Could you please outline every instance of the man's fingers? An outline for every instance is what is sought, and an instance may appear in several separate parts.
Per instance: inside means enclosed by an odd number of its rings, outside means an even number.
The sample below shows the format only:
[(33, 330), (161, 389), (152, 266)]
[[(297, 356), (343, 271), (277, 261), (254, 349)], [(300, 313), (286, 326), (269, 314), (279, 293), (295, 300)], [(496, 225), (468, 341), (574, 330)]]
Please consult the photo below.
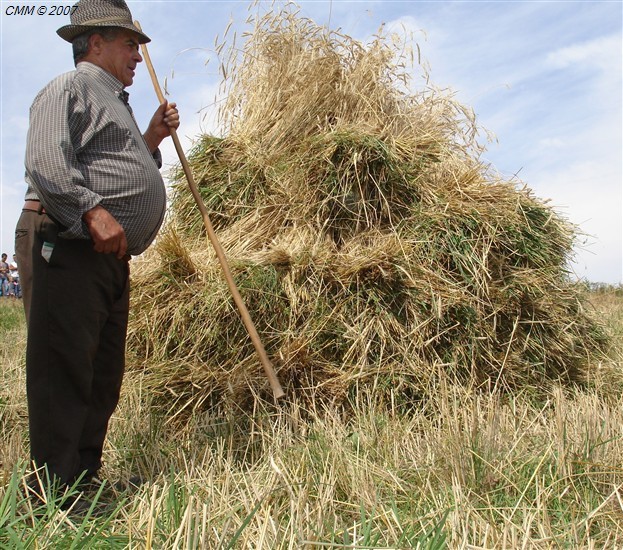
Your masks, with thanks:
[(175, 128), (179, 128), (179, 113), (176, 107), (176, 103), (171, 103), (167, 105), (167, 109), (164, 113), (164, 122), (170, 127)]

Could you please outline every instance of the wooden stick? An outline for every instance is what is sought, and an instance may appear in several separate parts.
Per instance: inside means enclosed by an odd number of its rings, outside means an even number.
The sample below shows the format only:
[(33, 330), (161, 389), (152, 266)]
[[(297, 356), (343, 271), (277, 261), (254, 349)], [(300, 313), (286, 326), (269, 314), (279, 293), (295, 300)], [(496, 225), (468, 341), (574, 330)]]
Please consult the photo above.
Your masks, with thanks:
[[(275, 399), (279, 399), (285, 395), (272, 365), (267, 355), (263, 345), (233, 278), (224, 252), (213, 229), (208, 213), (194, 180), (191, 169), (184, 153), (175, 128), (171, 128), (170, 133), (183, 168), (190, 190), (201, 213), (208, 236), (215, 250), (217, 257), (234, 300), (237, 306), (243, 322), (256, 350), (272, 389)], [(166, 101), (161, 89), (145, 44), (141, 44), (142, 55), (146, 64), (160, 105)], [(134, 25), (142, 31), (139, 23), (135, 20)]]

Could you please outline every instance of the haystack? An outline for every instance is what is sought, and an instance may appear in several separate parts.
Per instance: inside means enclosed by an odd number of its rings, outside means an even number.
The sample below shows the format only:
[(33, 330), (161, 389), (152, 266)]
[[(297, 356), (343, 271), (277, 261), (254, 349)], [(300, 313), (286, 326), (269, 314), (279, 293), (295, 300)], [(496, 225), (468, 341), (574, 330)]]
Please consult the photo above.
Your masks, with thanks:
[[(189, 155), (190, 164), (244, 300), (287, 393), (306, 399), (339, 404), (365, 387), (381, 398), (407, 402), (433, 389), (440, 381), (512, 389), (585, 379), (592, 355), (605, 341), (598, 324), (586, 313), (578, 288), (570, 281), (567, 265), (572, 253), (576, 228), (525, 187), (506, 181), (482, 160), (474, 116), (448, 93), (426, 85), (412, 92), (407, 74), (408, 49), (382, 33), (366, 46), (285, 9), (257, 18), (239, 57), (232, 54), (223, 64), (227, 100), (220, 114), (222, 137), (202, 135)], [(253, 397), (271, 395), (260, 364), (233, 302), (181, 171), (174, 189), (168, 223), (149, 256), (134, 273), (134, 300), (129, 342), (151, 388), (177, 401), (177, 409), (250, 403)]]

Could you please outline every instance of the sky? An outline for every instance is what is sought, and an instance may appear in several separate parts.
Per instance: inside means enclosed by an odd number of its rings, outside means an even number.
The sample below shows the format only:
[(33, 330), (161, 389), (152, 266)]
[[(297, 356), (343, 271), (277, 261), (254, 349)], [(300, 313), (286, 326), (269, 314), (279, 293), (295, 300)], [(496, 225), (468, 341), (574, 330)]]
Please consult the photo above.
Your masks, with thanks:
[[(507, 179), (524, 184), (579, 229), (572, 268), (575, 278), (612, 284), (623, 284), (623, 124), (622, 115), (623, 93), (623, 1), (391, 1), (302, 1), (297, 2), (302, 16), (309, 17), (319, 25), (344, 33), (365, 44), (370, 42), (383, 23), (385, 31), (411, 36), (429, 70), (431, 85), (451, 91), (456, 99), (474, 110), (485, 143), (487, 132), (495, 135), (482, 157)], [(178, 133), (186, 151), (202, 133), (219, 133), (215, 104), (221, 79), (215, 47), (231, 21), (228, 38), (236, 31), (239, 46), (250, 10), (265, 12), (274, 2), (187, 0), (127, 0), (133, 15), (153, 41), (148, 45), (150, 56), (170, 101), (176, 101), (182, 122)], [(69, 16), (51, 13), (74, 2), (15, 2), (0, 0), (0, 121), (0, 248), (10, 256), (13, 252), (15, 225), (22, 207), (25, 189), (23, 163), (30, 105), (37, 92), (58, 74), (73, 70), (71, 46), (56, 35), (56, 29), (69, 23)], [(139, 126), (145, 128), (158, 102), (143, 62), (128, 92)], [(179, 162), (170, 139), (160, 147), (167, 167)], [(415, 93), (425, 85), (420, 67), (415, 66), (411, 86)]]

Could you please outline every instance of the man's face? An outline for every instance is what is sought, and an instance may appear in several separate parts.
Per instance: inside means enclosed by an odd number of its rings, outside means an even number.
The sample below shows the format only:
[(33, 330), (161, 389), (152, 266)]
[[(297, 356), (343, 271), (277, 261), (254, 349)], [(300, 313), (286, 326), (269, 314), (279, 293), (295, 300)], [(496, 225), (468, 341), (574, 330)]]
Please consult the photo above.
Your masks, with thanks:
[(137, 64), (141, 62), (142, 58), (139, 52), (139, 44), (136, 33), (126, 29), (120, 29), (115, 39), (111, 41), (106, 41), (99, 35), (93, 35), (92, 51), (95, 56), (94, 62), (102, 68), (114, 76), (126, 87), (132, 84)]

